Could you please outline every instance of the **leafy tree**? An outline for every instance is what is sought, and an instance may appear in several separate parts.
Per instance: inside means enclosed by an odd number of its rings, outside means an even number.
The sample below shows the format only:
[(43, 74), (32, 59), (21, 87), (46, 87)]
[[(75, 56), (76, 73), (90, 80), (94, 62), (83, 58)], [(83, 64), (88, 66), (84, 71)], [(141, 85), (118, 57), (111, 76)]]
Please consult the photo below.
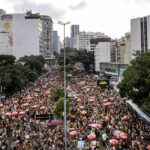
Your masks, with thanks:
[(57, 85), (53, 91), (52, 91), (51, 95), (51, 99), (56, 102), (60, 99), (59, 98), (64, 96), (64, 89), (58, 86)]
[(0, 67), (4, 67), (9, 64), (14, 64), (16, 59), (16, 57), (11, 55), (0, 55)]
[(39, 55), (41, 56), (36, 56), (30, 55), (32, 56), (25, 56), (20, 58), (19, 61), (19, 62), (23, 62), (24, 64), (24, 66), (26, 66), (31, 70), (36, 71), (36, 72), (39, 76), (43, 71), (45, 61), (43, 57), (44, 56)]
[[(63, 117), (64, 107), (64, 98), (62, 97), (60, 97), (58, 101), (56, 103), (56, 107), (54, 111), (55, 115), (59, 118)], [(69, 114), (71, 106), (68, 99), (66, 99), (66, 110), (67, 114)]]
[(142, 53), (138, 52), (135, 59), (131, 61), (131, 67), (130, 65), (124, 73), (123, 76), (124, 77), (122, 81), (118, 84), (119, 91), (121, 96), (124, 97), (124, 96), (128, 96), (128, 98), (133, 100), (133, 101), (139, 105), (143, 106), (146, 110), (150, 111), (150, 52), (148, 52)]
[(29, 72), (27, 77), (28, 81), (33, 82), (38, 78), (38, 76), (36, 72), (35, 71), (31, 71)]

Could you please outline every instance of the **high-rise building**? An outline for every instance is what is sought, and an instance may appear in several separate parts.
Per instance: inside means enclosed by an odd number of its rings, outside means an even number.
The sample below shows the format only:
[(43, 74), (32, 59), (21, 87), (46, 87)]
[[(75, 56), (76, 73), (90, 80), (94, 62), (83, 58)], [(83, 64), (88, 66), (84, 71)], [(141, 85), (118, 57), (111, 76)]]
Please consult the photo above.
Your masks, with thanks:
[(79, 36), (79, 25), (72, 25), (71, 28), (71, 39), (73, 36), (73, 38), (77, 36), (78, 34)]
[[(144, 52), (148, 50), (149, 48), (150, 50), (150, 16), (146, 16), (146, 17), (137, 18), (135, 19), (131, 19), (131, 54), (135, 53), (134, 52), (134, 51), (138, 51), (138, 50), (142, 52)], [(133, 58), (134, 58), (133, 54), (132, 57)]]
[(65, 47), (70, 47), (70, 42), (71, 44), (70, 39), (69, 37), (65, 37)]
[(39, 14), (34, 14), (33, 15), (31, 11), (24, 14), (0, 14), (0, 54), (10, 55), (14, 55), (17, 59), (26, 55), (28, 56), (33, 55), (43, 55), (45, 59), (49, 59), (52, 58), (53, 54), (53, 42), (52, 33), (53, 27), (51, 18), (47, 16), (42, 16)]
[(71, 28), (71, 32), (70, 45), (71, 48), (78, 49), (78, 43), (77, 45), (78, 42), (79, 37), (78, 39), (79, 36), (79, 25), (72, 25)]
[(111, 60), (111, 47), (110, 42), (111, 44), (111, 39), (109, 38), (105, 38), (105, 41), (102, 37), (101, 42), (100, 39), (97, 46), (96, 44), (96, 47), (94, 51), (95, 68), (96, 69), (94, 70), (99, 72), (100, 70), (100, 63), (103, 62), (110, 62)]
[(53, 47), (55, 52), (58, 52), (58, 32), (57, 31), (53, 31)]
[(31, 16), (23, 14), (3, 14), (1, 15), (0, 16), (0, 54), (9, 55), (14, 55), (17, 59), (26, 55), (38, 55), (42, 54), (43, 48), (42, 26), (42, 22), (39, 16), (39, 14), (33, 15)]
[(53, 57), (53, 22), (51, 18), (51, 17), (43, 15), (41, 15), (42, 24), (43, 38), (43, 51), (42, 53), (45, 59), (52, 59)]

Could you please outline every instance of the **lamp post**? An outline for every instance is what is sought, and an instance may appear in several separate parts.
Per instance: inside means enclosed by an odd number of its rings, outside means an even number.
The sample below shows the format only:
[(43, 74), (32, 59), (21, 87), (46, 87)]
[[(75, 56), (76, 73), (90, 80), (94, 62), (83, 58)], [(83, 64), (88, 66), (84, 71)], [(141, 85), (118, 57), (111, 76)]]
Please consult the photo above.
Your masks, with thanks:
[(64, 22), (58, 21), (58, 24), (63, 25), (64, 29), (64, 128), (65, 142), (65, 150), (67, 150), (67, 140), (66, 142), (67, 138), (66, 140), (67, 136), (67, 125), (66, 110), (66, 59), (65, 44), (65, 26), (71, 22), (62, 23)]

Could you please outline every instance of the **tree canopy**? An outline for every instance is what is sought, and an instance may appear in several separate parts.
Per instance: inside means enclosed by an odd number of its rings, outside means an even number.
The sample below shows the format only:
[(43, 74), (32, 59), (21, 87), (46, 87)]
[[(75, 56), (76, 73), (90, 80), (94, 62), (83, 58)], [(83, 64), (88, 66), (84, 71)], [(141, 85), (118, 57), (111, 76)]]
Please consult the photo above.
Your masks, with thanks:
[(131, 64), (124, 73), (123, 75), (123, 79), (118, 85), (119, 91), (121, 96), (123, 97), (127, 96), (130, 100), (131, 99), (137, 104), (143, 107), (147, 110), (150, 111), (150, 52), (148, 52), (142, 53), (138, 52), (135, 59), (131, 61)]

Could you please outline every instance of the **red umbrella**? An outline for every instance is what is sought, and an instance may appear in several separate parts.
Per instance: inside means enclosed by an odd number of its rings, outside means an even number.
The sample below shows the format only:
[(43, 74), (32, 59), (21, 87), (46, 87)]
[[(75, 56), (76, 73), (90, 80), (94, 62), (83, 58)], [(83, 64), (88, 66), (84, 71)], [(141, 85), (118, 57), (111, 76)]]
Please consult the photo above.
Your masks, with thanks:
[(113, 101), (115, 99), (113, 97), (109, 97), (111, 98), (109, 99)]
[(108, 106), (112, 104), (111, 102), (108, 102), (103, 104), (104, 106)]
[(27, 100), (31, 100), (33, 98), (29, 95), (26, 96), (28, 97), (24, 98)]
[(71, 136), (76, 136), (77, 135), (77, 131), (72, 131), (68, 134)]
[(11, 114), (12, 113), (8, 112), (4, 115), (9, 116), (11, 116)]
[(119, 144), (119, 141), (115, 139), (111, 139), (110, 141), (109, 139), (109, 144), (112, 144), (110, 145), (115, 146)]
[(100, 124), (91, 124), (91, 127), (97, 129), (102, 127), (102, 125)]
[(37, 97), (38, 95), (38, 93), (34, 93), (34, 96)]
[(96, 136), (94, 133), (90, 133), (92, 134), (88, 135), (87, 139), (88, 137), (88, 140), (93, 140), (97, 137)]
[(19, 112), (19, 115), (24, 115), (25, 113), (26, 112), (23, 111)]
[(118, 140), (114, 139), (110, 139), (112, 140), (109, 140), (109, 144), (113, 145), (114, 146), (118, 145), (119, 144)]
[(115, 130), (113, 134), (116, 138), (120, 138), (120, 134), (123, 133), (123, 132), (119, 130)]
[(104, 104), (105, 103), (109, 100), (104, 99), (106, 100), (103, 100)]
[(50, 95), (50, 91), (47, 90), (45, 93), (46, 95)]
[(124, 120), (129, 120), (129, 117), (128, 116), (124, 116), (123, 119)]
[(3, 104), (0, 104), (0, 108), (4, 107), (3, 106)]
[(18, 115), (18, 112), (13, 112), (10, 114), (14, 116)]
[(87, 87), (86, 92), (90, 92), (90, 88), (88, 88)]
[(77, 102), (81, 102), (81, 99), (77, 99)]
[(88, 113), (86, 111), (82, 111), (81, 114), (82, 115), (86, 115)]
[(119, 135), (121, 139), (126, 140), (129, 138), (129, 135), (123, 132), (124, 133), (120, 133), (120, 135)]
[(147, 149), (150, 150), (150, 145), (149, 146), (148, 144)]
[(96, 101), (93, 99), (91, 99), (87, 102), (91, 102), (92, 103)]
[(40, 110), (45, 110), (46, 108), (47, 107), (44, 106), (40, 107)]
[(27, 103), (23, 104), (24, 107), (28, 107), (29, 105), (29, 103)]
[(34, 109), (38, 107), (39, 106), (35, 105), (31, 107)]
[(19, 102), (17, 101), (12, 102), (15, 104), (16, 104)]
[(84, 110), (86, 108), (83, 106), (78, 107), (81, 109), (79, 110)]
[(34, 89), (35, 92), (39, 92), (39, 89)]

